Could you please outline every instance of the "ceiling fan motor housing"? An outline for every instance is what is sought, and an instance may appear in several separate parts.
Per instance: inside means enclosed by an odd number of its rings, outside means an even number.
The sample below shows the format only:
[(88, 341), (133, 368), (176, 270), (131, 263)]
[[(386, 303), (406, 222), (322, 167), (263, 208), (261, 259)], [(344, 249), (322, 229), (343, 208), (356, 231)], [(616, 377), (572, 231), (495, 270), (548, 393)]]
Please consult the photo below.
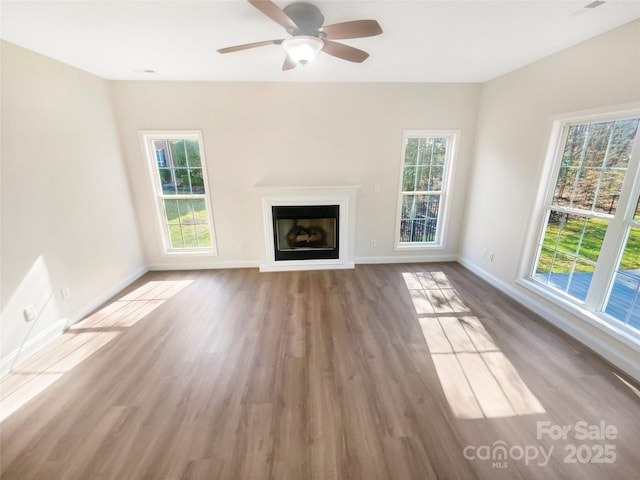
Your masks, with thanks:
[(286, 6), (283, 10), (286, 15), (299, 27), (298, 31), (294, 30), (290, 28), (286, 28), (287, 32), (292, 35), (320, 36), (318, 30), (324, 25), (324, 17), (318, 7), (309, 3), (301, 2), (296, 2)]

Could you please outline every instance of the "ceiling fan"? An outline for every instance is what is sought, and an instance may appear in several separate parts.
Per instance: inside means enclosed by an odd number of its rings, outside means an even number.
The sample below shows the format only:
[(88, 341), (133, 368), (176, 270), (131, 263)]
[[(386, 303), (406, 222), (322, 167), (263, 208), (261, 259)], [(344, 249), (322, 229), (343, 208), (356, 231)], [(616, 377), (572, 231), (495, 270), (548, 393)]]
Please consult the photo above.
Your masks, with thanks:
[(370, 54), (362, 50), (334, 41), (340, 39), (349, 39), (373, 36), (381, 34), (382, 29), (376, 20), (357, 20), (323, 26), (324, 17), (319, 8), (312, 4), (301, 2), (292, 3), (282, 9), (270, 0), (248, 0), (250, 4), (284, 28), (291, 37), (286, 39), (276, 39), (222, 48), (216, 51), (222, 54), (268, 45), (281, 45), (287, 53), (282, 70), (289, 70), (294, 68), (299, 64), (305, 64), (313, 60), (317, 55), (321, 51), (338, 58), (353, 62), (360, 63), (367, 59)]

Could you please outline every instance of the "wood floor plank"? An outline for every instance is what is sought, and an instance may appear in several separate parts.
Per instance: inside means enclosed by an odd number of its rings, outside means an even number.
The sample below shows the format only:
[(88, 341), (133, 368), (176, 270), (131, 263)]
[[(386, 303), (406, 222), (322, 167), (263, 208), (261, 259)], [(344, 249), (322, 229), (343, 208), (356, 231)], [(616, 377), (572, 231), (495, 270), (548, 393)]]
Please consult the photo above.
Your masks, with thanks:
[[(261, 273), (255, 269), (149, 272), (0, 381), (2, 405), (9, 412), (0, 425), (0, 477), (4, 480), (64, 479), (69, 480), (325, 480), (532, 479), (565, 478), (628, 480), (639, 472), (640, 392), (637, 384), (572, 339), (454, 263), (361, 265), (352, 270)], [(614, 463), (565, 463), (568, 440), (538, 437), (538, 422), (575, 427), (578, 421), (616, 426), (617, 437), (606, 442), (616, 447)], [(467, 455), (483, 446), (490, 448), (496, 444), (555, 449), (545, 466), (510, 457), (502, 469), (492, 461)], [(604, 441), (582, 442), (590, 448)]]

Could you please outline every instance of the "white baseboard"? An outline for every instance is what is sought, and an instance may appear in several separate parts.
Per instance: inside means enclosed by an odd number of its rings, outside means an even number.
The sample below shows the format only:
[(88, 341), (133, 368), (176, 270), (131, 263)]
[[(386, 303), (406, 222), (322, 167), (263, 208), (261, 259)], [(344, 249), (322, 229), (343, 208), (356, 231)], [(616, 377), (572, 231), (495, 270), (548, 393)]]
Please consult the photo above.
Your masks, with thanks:
[[(249, 260), (247, 261), (229, 261), (217, 262), (213, 264), (173, 263), (152, 263), (148, 265), (148, 271), (154, 271), (201, 270), (214, 269), (253, 268), (260, 268), (262, 263), (258, 260)], [(356, 257), (354, 262), (348, 268), (353, 268), (353, 264), (379, 264), (402, 263), (418, 263), (441, 262), (457, 261), (458, 257), (453, 254), (438, 254), (436, 255), (416, 255), (380, 256)]]
[(29, 340), (19, 349), (12, 352), (0, 360), (0, 377), (5, 375), (11, 371), (15, 366), (42, 348), (48, 343), (64, 332), (69, 326), (81, 320), (112, 298), (148, 271), (148, 267), (144, 266), (139, 268), (135, 271), (103, 293), (86, 304), (81, 308), (76, 310), (67, 316), (59, 320), (43, 331)]
[(387, 256), (355, 257), (355, 264), (386, 264), (409, 263), (419, 263), (442, 262), (457, 261), (458, 257), (453, 254), (439, 254), (435, 255)]
[(66, 328), (81, 320), (115, 296), (143, 275), (149, 271), (149, 267), (143, 266), (133, 272), (122, 280), (82, 307), (69, 314)]
[(213, 264), (205, 264), (191, 263), (187, 264), (173, 263), (154, 263), (148, 265), (148, 271), (163, 271), (194, 270), (232, 269), (237, 268), (258, 268), (261, 263), (257, 260), (249, 260), (247, 261), (227, 261), (217, 262)]
[[(550, 323), (563, 331), (583, 344), (638, 381), (640, 381), (640, 366), (634, 359), (630, 358), (584, 328), (577, 322), (552, 310), (495, 276), (480, 267), (475, 263), (463, 257), (459, 257), (457, 262), (517, 302), (540, 316)], [(613, 334), (602, 331), (612, 340), (626, 345), (626, 342), (617, 339)]]
[(63, 332), (67, 323), (67, 318), (62, 318), (29, 340), (19, 349), (14, 350), (0, 361), (0, 377), (10, 373), (14, 366), (39, 350)]

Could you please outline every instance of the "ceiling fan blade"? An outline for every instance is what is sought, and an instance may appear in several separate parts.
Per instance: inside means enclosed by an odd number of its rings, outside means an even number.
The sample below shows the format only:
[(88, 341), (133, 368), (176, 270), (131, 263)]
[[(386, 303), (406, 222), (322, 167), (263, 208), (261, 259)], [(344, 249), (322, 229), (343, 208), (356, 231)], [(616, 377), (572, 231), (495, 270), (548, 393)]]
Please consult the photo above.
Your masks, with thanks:
[(283, 27), (290, 33), (296, 32), (300, 29), (286, 13), (270, 0), (248, 0), (250, 4), (259, 10), (264, 14)]
[(328, 25), (323, 27), (319, 30), (325, 32), (328, 39), (344, 39), (368, 37), (378, 35), (383, 32), (378, 22), (374, 20), (358, 20)]
[(297, 66), (297, 63), (290, 58), (289, 55), (286, 55), (282, 68), (283, 71), (285, 71), (293, 69)]
[(325, 39), (322, 51), (332, 56), (353, 62), (360, 63), (367, 59), (370, 55), (366, 52), (350, 46)]
[(228, 47), (219, 49), (217, 51), (222, 54), (226, 53), (230, 53), (243, 50), (272, 44), (279, 45), (285, 40), (281, 39), (276, 40), (272, 40), (257, 42), (246, 44)]

